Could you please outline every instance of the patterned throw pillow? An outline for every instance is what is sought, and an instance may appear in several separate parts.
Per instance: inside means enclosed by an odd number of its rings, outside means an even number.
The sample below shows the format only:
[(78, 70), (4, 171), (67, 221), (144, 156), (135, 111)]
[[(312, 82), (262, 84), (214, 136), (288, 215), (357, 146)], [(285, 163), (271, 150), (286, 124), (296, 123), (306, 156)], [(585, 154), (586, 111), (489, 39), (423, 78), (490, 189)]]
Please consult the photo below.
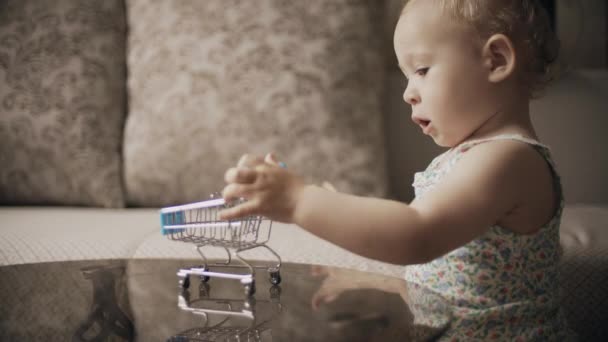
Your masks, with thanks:
[(23, 0), (0, 1), (0, 203), (13, 205), (26, 204), (52, 204), (115, 207), (124, 206), (121, 173), (121, 143), (125, 112), (126, 77), (125, 48), (126, 27), (124, 2), (119, 0), (97, 1), (64, 0), (52, 1)]
[(312, 182), (330, 181), (339, 190), (358, 194), (383, 196), (386, 192), (386, 173), (381, 108), (384, 73), (383, 1), (367, 0), (325, 0), (303, 1), (267, 0), (245, 1), (234, 0), (178, 1), (127, 0), (127, 10), (130, 33), (127, 50), (129, 107), (124, 146), (125, 180), (128, 202), (133, 205), (154, 206), (182, 203), (205, 199), (209, 193), (224, 188), (223, 174), (243, 153), (264, 154), (273, 150), (292, 169)]

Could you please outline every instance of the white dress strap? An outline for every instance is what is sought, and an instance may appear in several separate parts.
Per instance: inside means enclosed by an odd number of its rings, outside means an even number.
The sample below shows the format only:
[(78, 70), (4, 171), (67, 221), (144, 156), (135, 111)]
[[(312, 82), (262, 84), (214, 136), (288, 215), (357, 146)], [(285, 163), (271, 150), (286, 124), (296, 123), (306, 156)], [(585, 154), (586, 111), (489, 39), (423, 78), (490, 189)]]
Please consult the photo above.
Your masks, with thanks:
[(456, 148), (461, 151), (465, 151), (471, 147), (484, 142), (502, 140), (513, 140), (520, 141), (526, 143), (544, 148), (550, 150), (548, 146), (543, 144), (538, 141), (533, 139), (527, 138), (519, 134), (503, 134), (483, 139), (473, 140), (465, 142), (457, 146)]
[(553, 161), (550, 157), (550, 147), (539, 142), (539, 141), (525, 137), (519, 134), (501, 134), (489, 138), (466, 141), (454, 147), (447, 152), (445, 158), (441, 162), (441, 168), (445, 168), (444, 172), (446, 172), (454, 166), (459, 161), (463, 154), (476, 145), (490, 141), (507, 140), (511, 140), (518, 141), (540, 148), (539, 151), (543, 157), (547, 160), (553, 169), (555, 169), (555, 165)]

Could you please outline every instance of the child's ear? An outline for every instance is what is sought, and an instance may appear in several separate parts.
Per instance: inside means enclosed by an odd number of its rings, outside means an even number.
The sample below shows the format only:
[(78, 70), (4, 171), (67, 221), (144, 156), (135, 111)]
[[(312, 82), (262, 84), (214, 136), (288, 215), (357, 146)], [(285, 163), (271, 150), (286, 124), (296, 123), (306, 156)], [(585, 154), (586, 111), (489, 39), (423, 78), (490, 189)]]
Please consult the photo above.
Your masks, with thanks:
[(487, 67), (488, 73), (488, 80), (491, 82), (499, 82), (509, 77), (515, 71), (516, 59), (515, 50), (511, 40), (506, 36), (502, 34), (493, 34), (487, 41), (483, 48), (483, 54), (484, 66)]

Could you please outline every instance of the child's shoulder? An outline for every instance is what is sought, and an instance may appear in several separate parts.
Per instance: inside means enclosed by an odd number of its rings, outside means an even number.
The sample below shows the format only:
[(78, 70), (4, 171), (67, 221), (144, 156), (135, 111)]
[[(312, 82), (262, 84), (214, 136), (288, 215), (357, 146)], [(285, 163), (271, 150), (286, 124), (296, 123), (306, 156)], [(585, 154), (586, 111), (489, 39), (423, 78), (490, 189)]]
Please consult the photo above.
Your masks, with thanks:
[(508, 223), (503, 224), (514, 230), (529, 232), (546, 222), (554, 214), (558, 189), (555, 186), (554, 170), (548, 157), (549, 153), (546, 146), (529, 139), (494, 139), (462, 146), (461, 155), (453, 170), (455, 174), (472, 172), (476, 174), (479, 181), (475, 186), (484, 187), (486, 191), (494, 193), (495, 198), (501, 198), (509, 203), (511, 209), (503, 219)]
[(457, 172), (473, 172), (481, 176), (488, 176), (497, 182), (508, 183), (515, 187), (526, 187), (528, 183), (533, 183), (543, 178), (552, 178), (552, 172), (548, 157), (548, 148), (544, 145), (533, 140), (524, 138), (512, 139), (508, 137), (497, 139), (490, 139), (466, 142), (456, 147), (453, 169)]
[(433, 256), (438, 256), (460, 246), (485, 233), (490, 226), (498, 225), (517, 233), (527, 234), (537, 231), (555, 215), (553, 184), (550, 169), (542, 154), (538, 152), (536, 145), (512, 139), (495, 139), (473, 144), (460, 152), (459, 147), (452, 150), (450, 161), (438, 172), (443, 174), (439, 182), (421, 196), (417, 196), (410, 206), (418, 212), (424, 237), (433, 240)]

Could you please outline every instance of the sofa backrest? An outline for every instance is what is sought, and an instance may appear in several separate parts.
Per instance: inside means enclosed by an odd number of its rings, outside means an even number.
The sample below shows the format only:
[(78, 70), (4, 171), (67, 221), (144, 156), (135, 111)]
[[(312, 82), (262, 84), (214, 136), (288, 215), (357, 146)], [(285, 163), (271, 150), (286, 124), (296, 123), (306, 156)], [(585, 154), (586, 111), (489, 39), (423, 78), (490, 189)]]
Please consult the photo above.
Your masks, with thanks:
[(385, 196), (386, 190), (386, 174), (381, 104), (384, 82), (383, 29), (384, 1), (356, 0), (285, 1), (281, 0), (234, 1), (218, 0), (184, 0), (176, 1), (126, 0), (129, 31), (127, 58), (128, 70), (129, 113), (125, 130), (124, 151), (125, 188), (129, 204), (139, 206), (157, 206), (196, 201), (224, 187), (223, 174), (244, 152), (260, 155), (273, 151), (296, 172), (318, 184), (326, 180), (334, 184), (338, 190), (365, 195)]
[(52, 204), (121, 207), (125, 203), (122, 187), (121, 143), (126, 104), (126, 72), (124, 60), (126, 31), (124, 2), (120, 0), (96, 1), (65, 0), (49, 1), (27, 0), (0, 0), (0, 204), (32, 204), (45, 205)]
[[(313, 3), (265, 0), (256, 3), (218, 0), (200, 1), (117, 0), (88, 4), (78, 0), (43, 2), (35, 0), (12, 0), (0, 2), (0, 95), (0, 204), (52, 204), (121, 207), (126, 203), (136, 206), (157, 206), (197, 200), (222, 187), (222, 172), (247, 151), (260, 154), (274, 150), (293, 168), (313, 182), (332, 181), (339, 190), (411, 201), (413, 175), (442, 150), (411, 125), (409, 107), (401, 101), (405, 80), (398, 70), (392, 47), (392, 33), (402, 0), (319, 0)], [(606, 69), (589, 71), (575, 70), (548, 89), (546, 96), (532, 103), (533, 119), (542, 140), (552, 147), (569, 203), (608, 203), (608, 155), (602, 150), (606, 143), (608, 78)]]

